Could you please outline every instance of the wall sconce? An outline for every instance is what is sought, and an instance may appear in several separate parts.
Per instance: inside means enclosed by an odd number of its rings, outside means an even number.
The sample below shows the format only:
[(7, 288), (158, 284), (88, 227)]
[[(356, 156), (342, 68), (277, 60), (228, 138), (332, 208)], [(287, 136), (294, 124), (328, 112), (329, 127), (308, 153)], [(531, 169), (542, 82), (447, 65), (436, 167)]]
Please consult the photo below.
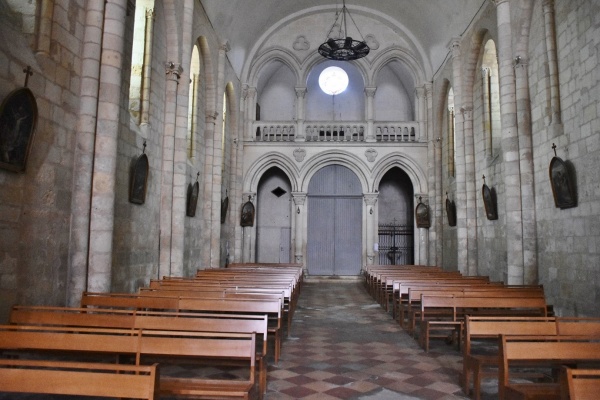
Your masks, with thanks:
[(373, 213), (373, 209), (371, 206), (369, 213), (370, 214), (372, 215)]
[(301, 208), (297, 207), (297, 214), (300, 214), (300, 209)]

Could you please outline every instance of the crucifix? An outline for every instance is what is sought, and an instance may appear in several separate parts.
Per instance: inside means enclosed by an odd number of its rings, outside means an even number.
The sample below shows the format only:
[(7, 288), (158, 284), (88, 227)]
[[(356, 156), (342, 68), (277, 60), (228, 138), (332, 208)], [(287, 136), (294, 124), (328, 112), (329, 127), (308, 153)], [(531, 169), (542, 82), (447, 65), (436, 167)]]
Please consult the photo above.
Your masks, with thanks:
[(23, 73), (25, 73), (25, 78), (24, 87), (26, 87), (28, 86), (28, 82), (29, 76), (32, 76), (33, 74), (33, 72), (30, 66), (28, 65), (27, 67), (23, 69)]

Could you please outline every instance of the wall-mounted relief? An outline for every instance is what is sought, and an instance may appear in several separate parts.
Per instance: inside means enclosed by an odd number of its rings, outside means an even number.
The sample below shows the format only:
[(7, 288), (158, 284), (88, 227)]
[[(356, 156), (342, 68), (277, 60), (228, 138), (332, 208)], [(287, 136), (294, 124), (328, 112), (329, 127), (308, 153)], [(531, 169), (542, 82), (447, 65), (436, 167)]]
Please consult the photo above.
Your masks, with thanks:
[(227, 190), (225, 193), (225, 198), (221, 200), (220, 220), (221, 224), (225, 223), (228, 210), (229, 202), (227, 194)]
[(294, 50), (301, 51), (305, 51), (309, 49), (310, 48), (310, 44), (304, 35), (299, 35), (294, 42), (293, 45)]
[(422, 198), (423, 197), (419, 196), (419, 202), (415, 208), (415, 212), (416, 224), (418, 228), (430, 228), (430, 214), (428, 205), (422, 202)]
[(199, 192), (199, 184), (198, 179), (200, 174), (198, 171), (196, 181), (192, 186), (191, 182), (188, 186), (187, 195), (186, 216), (191, 217), (195, 217)]
[(240, 225), (243, 227), (252, 227), (254, 222), (255, 211), (255, 207), (251, 201), (251, 196), (248, 196), (248, 200), (242, 207), (241, 218)]
[(146, 141), (143, 142), (143, 153), (134, 159), (132, 163), (130, 179), (130, 183), (129, 202), (136, 204), (144, 204), (147, 190), (147, 182), (149, 171), (149, 161), (147, 156), (145, 153)]
[(576, 176), (574, 167), (569, 161), (564, 161), (560, 158), (556, 156), (556, 145), (553, 143), (552, 147), (555, 155), (551, 160), (549, 167), (549, 174), (554, 200), (556, 207), (562, 209), (575, 207), (577, 206), (576, 183)]
[(371, 148), (370, 148), (365, 151), (365, 155), (368, 161), (370, 162), (374, 162), (378, 154), (378, 153), (375, 149)]
[(373, 34), (369, 34), (365, 36), (365, 40), (367, 44), (371, 50), (377, 50), (380, 46), (379, 42), (378, 41)]
[(301, 162), (303, 161), (306, 155), (306, 150), (305, 150), (301, 148), (298, 148), (293, 151), (293, 155), (296, 161), (300, 163)]
[(498, 220), (497, 206), (496, 193), (494, 188), (490, 188), (486, 185), (485, 180), (485, 176), (483, 176), (484, 182), (482, 188), (482, 196), (486, 214), (487, 220)]
[(448, 198), (448, 194), (446, 191), (446, 210), (448, 222), (449, 226), (452, 227), (456, 226), (456, 206), (454, 202)]
[(20, 172), (25, 171), (28, 157), (32, 146), (38, 115), (37, 102), (32, 92), (27, 86), (28, 77), (32, 74), (30, 66), (22, 71), (26, 73), (25, 86), (17, 89), (9, 93), (0, 106), (0, 167), (11, 171)]

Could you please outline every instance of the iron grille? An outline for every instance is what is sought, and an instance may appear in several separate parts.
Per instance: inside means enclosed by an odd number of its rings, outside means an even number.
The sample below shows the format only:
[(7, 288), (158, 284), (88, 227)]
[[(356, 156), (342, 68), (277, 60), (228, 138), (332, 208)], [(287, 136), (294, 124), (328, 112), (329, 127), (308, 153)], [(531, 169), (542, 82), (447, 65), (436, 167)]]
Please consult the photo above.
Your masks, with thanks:
[(412, 225), (390, 224), (382, 224), (378, 226), (379, 260), (379, 265), (405, 265), (414, 263), (414, 230)]

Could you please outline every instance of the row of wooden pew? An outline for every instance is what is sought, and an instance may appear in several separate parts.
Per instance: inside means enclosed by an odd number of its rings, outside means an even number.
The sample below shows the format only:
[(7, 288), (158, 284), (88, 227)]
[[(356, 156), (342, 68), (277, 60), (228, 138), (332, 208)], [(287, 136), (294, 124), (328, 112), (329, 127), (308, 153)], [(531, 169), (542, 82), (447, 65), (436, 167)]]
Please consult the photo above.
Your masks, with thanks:
[[(514, 285), (492, 282), (486, 277), (465, 277), (457, 272), (448, 272), (436, 267), (422, 266), (388, 266), (375, 265), (364, 268), (365, 284), (369, 292), (407, 332), (417, 338), (420, 345), (428, 352), (432, 338), (443, 338), (448, 343), (456, 343), (463, 353), (463, 369), (461, 381), (465, 393), (470, 394), (471, 383), (473, 387), (472, 396), (480, 400), (483, 378), (497, 378), (499, 399), (596, 399), (600, 389), (600, 319), (555, 317), (551, 306), (547, 304), (542, 286)], [(581, 366), (593, 367), (582, 371)], [(516, 378), (527, 378), (517, 383)]]
[[(84, 293), (79, 308), (61, 307), (13, 306), (8, 325), (0, 326), (0, 392), (17, 392), (150, 399), (165, 395), (213, 399), (262, 397), (267, 389), (267, 360), (278, 361), (282, 340), (282, 331), (290, 332), (292, 319), (303, 280), (301, 264), (242, 264), (223, 269), (200, 270), (194, 278), (165, 278), (154, 281), (134, 294), (118, 293)], [(183, 363), (192, 363), (194, 374), (204, 369), (211, 371), (223, 365), (237, 368), (224, 375), (228, 379), (216, 379), (210, 376), (186, 376), (170, 373)]]

